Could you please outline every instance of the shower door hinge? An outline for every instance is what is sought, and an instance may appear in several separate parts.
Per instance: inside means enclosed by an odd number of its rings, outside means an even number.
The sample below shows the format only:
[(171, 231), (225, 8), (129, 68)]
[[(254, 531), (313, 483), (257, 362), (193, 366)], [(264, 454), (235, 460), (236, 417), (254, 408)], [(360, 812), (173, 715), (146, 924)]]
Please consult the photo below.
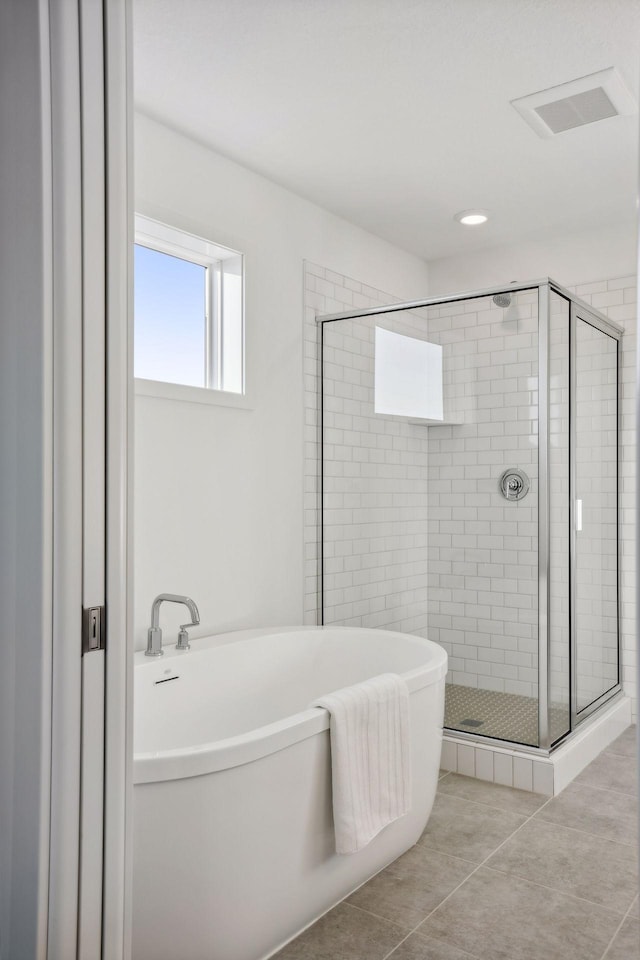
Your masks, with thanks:
[(106, 618), (104, 606), (96, 606), (83, 609), (83, 629), (82, 652), (83, 654), (105, 648), (105, 622)]

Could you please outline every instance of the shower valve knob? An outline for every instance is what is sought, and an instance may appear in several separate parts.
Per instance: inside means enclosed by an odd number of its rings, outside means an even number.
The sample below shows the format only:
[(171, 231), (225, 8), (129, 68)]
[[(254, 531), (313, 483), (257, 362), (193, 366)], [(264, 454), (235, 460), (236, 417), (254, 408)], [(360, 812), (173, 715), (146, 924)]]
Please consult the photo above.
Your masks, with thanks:
[(509, 500), (520, 500), (528, 493), (530, 482), (526, 474), (522, 471), (516, 468), (510, 468), (501, 475), (499, 487), (504, 497)]

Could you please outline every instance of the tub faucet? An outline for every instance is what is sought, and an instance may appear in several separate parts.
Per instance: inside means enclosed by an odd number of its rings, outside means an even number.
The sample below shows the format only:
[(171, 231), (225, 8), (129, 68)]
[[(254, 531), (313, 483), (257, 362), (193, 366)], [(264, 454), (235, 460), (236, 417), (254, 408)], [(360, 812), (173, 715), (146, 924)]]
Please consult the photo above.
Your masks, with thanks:
[(189, 610), (191, 617), (191, 622), (180, 626), (178, 637), (177, 650), (189, 650), (187, 627), (200, 624), (199, 610), (193, 600), (186, 596), (165, 593), (157, 596), (153, 601), (151, 615), (151, 625), (148, 631), (148, 636), (146, 656), (158, 657), (163, 655), (162, 642), (162, 631), (159, 625), (159, 616), (161, 604), (166, 601), (185, 605)]

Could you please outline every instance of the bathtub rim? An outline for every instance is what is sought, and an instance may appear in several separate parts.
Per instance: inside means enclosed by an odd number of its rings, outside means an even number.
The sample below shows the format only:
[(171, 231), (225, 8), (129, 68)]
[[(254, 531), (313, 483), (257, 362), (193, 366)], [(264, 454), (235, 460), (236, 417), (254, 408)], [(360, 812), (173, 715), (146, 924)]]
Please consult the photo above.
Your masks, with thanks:
[[(133, 759), (133, 785), (183, 779), (231, 769), (260, 759), (294, 744), (329, 730), (329, 713), (324, 707), (310, 707), (276, 721), (235, 736), (192, 746), (162, 751), (142, 752), (135, 753)], [(441, 646), (433, 641), (410, 634), (372, 628), (332, 626), (290, 626), (286, 627), (259, 628), (205, 636), (194, 641), (198, 645), (195, 651), (177, 651), (175, 645), (166, 645), (163, 665), (184, 656), (189, 656), (229, 644), (261, 637), (271, 637), (286, 633), (319, 632), (343, 632), (376, 633), (424, 647), (429, 656), (422, 665), (399, 674), (405, 681), (410, 693), (444, 681), (447, 670), (447, 653)], [(134, 656), (134, 670), (142, 670), (158, 662), (145, 657), (140, 650)]]

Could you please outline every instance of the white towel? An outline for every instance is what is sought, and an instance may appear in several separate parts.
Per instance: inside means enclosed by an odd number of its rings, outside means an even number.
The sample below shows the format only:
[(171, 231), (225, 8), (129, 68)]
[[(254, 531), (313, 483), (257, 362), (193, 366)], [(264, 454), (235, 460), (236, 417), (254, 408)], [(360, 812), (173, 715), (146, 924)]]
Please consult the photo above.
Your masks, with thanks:
[(394, 674), (384, 674), (358, 684), (321, 696), (313, 702), (313, 706), (325, 707), (330, 713), (333, 807), (337, 854), (348, 854), (357, 852), (369, 843), (385, 826), (409, 812), (411, 804), (410, 736), (409, 721), (409, 691), (403, 679)]

